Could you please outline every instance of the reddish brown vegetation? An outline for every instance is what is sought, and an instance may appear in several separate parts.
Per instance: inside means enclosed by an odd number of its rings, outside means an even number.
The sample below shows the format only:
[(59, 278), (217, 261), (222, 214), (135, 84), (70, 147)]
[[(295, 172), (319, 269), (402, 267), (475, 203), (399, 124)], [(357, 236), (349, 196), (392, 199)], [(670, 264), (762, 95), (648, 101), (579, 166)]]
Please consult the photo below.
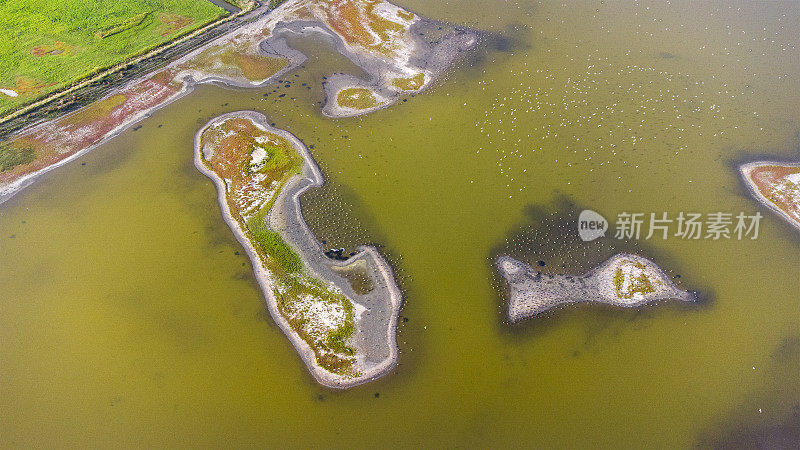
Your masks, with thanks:
[(192, 18), (172, 13), (163, 13), (159, 15), (159, 20), (163, 26), (162, 36), (166, 36), (179, 30), (193, 23), (193, 19)]
[(40, 45), (34, 46), (31, 50), (32, 54), (38, 57), (53, 55), (66, 54), (71, 54), (73, 51), (73, 47), (61, 41), (54, 41), (53, 45)]
[(772, 165), (766, 165), (753, 168), (749, 175), (759, 193), (788, 215), (800, 226), (800, 203), (797, 201), (800, 196), (800, 187), (790, 181), (786, 178), (791, 175), (800, 173), (800, 167), (796, 166)]
[(41, 89), (55, 85), (55, 83), (43, 83), (39, 81), (29, 77), (17, 77), (15, 80), (15, 85), (11, 89), (15, 91), (19, 96), (29, 95), (38, 93)]
[(98, 143), (118, 127), (131, 119), (137, 114), (142, 113), (167, 101), (181, 90), (181, 85), (173, 80), (174, 74), (166, 69), (153, 76), (72, 114), (34, 128), (8, 143), (13, 148), (32, 148), (37, 158), (29, 164), (16, 166), (11, 170), (0, 173), (0, 183), (6, 183), (26, 174), (35, 172), (58, 162), (82, 150)]

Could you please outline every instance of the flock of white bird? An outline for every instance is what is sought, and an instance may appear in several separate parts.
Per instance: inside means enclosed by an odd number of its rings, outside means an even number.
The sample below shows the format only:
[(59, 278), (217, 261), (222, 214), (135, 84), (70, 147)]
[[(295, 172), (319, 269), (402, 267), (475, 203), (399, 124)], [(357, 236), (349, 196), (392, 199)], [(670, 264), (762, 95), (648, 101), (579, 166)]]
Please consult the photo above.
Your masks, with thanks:
[[(526, 189), (524, 173), (545, 159), (530, 159), (533, 155), (570, 167), (579, 166), (588, 173), (620, 164), (637, 169), (643, 157), (678, 155), (690, 149), (728, 146), (764, 134), (765, 124), (758, 109), (764, 105), (763, 90), (796, 76), (785, 69), (791, 65), (777, 59), (795, 56), (800, 61), (797, 51), (799, 37), (787, 31), (787, 14), (754, 17), (739, 8), (711, 9), (705, 17), (675, 24), (674, 10), (670, 22), (659, 16), (672, 6), (669, 1), (656, 12), (634, 0), (629, 16), (619, 24), (609, 25), (609, 10), (620, 10), (619, 4), (600, 2), (607, 8), (595, 10), (584, 27), (595, 27), (606, 34), (616, 31), (616, 36), (588, 40), (585, 33), (558, 33), (559, 29), (574, 29), (576, 18), (566, 19), (567, 15), (539, 18), (546, 27), (532, 32), (545, 43), (506, 69), (507, 61), (496, 60), (497, 68), (486, 68), (484, 79), (478, 82), (480, 92), (492, 99), (475, 125), (486, 138), (475, 150), (496, 152), (498, 173), (505, 177), (510, 193)], [(663, 37), (679, 38), (686, 34), (686, 42), (673, 42)], [(615, 170), (615, 178), (622, 182), (624, 172)], [(609, 49), (608, 43), (615, 40), (619, 46)], [(679, 48), (675, 54), (660, 50)], [(699, 47), (692, 45), (701, 40), (705, 43)], [(575, 5), (561, 4), (565, 10)]]

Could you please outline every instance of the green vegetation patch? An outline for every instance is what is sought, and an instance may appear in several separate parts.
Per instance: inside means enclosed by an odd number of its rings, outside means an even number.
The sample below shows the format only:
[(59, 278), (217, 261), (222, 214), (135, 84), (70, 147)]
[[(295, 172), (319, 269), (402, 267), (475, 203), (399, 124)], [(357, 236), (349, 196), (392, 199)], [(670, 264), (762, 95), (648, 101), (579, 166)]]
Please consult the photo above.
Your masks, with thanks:
[[(262, 260), (272, 275), (275, 286), (273, 294), (277, 300), (278, 309), (290, 326), (313, 350), (318, 363), (327, 370), (340, 375), (353, 377), (358, 375), (355, 368), (354, 349), (347, 343), (355, 331), (355, 320), (353, 307), (350, 301), (340, 293), (333, 291), (318, 280), (309, 276), (300, 257), (285, 241), (280, 234), (269, 228), (265, 219), (271, 207), (266, 207), (247, 221), (247, 229), (251, 238), (257, 244), (259, 252), (263, 252)], [(314, 314), (320, 314), (320, 305), (327, 306), (327, 309), (339, 309), (342, 313), (340, 323), (331, 329), (315, 326), (315, 322), (327, 322)]]
[(124, 104), (128, 97), (123, 94), (116, 94), (91, 104), (87, 107), (76, 112), (68, 116), (64, 119), (66, 123), (79, 124), (83, 124), (106, 117), (113, 111)]
[(16, 166), (31, 163), (35, 158), (35, 151), (31, 148), (17, 148), (6, 145), (2, 145), (0, 148), (0, 172), (4, 172), (10, 170)]
[(255, 3), (251, 0), (224, 0), (225, 2), (237, 7), (242, 10), (249, 10), (253, 8), (254, 4)]
[(344, 88), (337, 95), (337, 102), (339, 106), (359, 110), (369, 109), (381, 105), (376, 99), (374, 94), (370, 89), (364, 88)]
[[(617, 297), (619, 298), (630, 299), (637, 293), (643, 294), (643, 295), (654, 292), (655, 290), (649, 277), (643, 272), (629, 281), (630, 285), (626, 288), (625, 284), (626, 278), (624, 273), (622, 267), (618, 266), (615, 271), (613, 279)], [(637, 268), (644, 270), (645, 269), (645, 265), (639, 262), (627, 262), (633, 265)], [(619, 265), (626, 263), (625, 261)]]
[(404, 26), (396, 22), (387, 19), (373, 12), (374, 6), (367, 6), (367, 14), (371, 21), (370, 24), (370, 28), (380, 36), (383, 42), (383, 46), (386, 48), (390, 47), (389, 43), (394, 39), (394, 35), (401, 33), (405, 30)]
[(95, 32), (95, 36), (100, 39), (104, 39), (105, 38), (129, 29), (142, 23), (148, 16), (151, 12), (144, 12), (131, 17), (115, 25), (108, 26), (107, 28)]
[(392, 80), (392, 84), (397, 87), (403, 90), (408, 91), (412, 91), (420, 89), (424, 85), (425, 77), (424, 73), (419, 73), (413, 77), (399, 78), (395, 78)]
[[(248, 161), (245, 165), (244, 172), (249, 175), (256, 173), (260, 173), (268, 175), (269, 179), (276, 180), (284, 179), (290, 165), (298, 165), (294, 159), (289, 157), (284, 148), (278, 146), (266, 144), (255, 144), (251, 152), (261, 151), (265, 155), (263, 159), (260, 163), (254, 164)], [(292, 171), (292, 174), (299, 172), (299, 166), (296, 170)]]
[(245, 49), (225, 47), (224, 49), (212, 48), (206, 50), (189, 62), (187, 66), (206, 72), (229, 76), (242, 76), (247, 79), (255, 82), (265, 80), (286, 67), (290, 61), (284, 58), (278, 58), (261, 55), (248, 54)]
[(409, 21), (413, 20), (414, 16), (414, 14), (408, 11), (402, 10), (398, 10), (397, 13), (398, 17), (399, 17), (405, 20)]
[[(164, 34), (166, 25), (155, 16), (154, 12), (167, 17), (183, 17), (182, 22), (191, 22), (180, 28), (180, 32), (188, 32), (227, 14), (224, 10), (204, 0), (4, 0), (0, 2), (0, 26), (6, 38), (0, 40), (0, 88), (15, 90), (19, 95), (15, 98), (0, 93), (0, 114), (4, 114), (60, 88), (68, 85), (103, 68), (110, 67), (166, 42), (175, 37), (178, 33)], [(41, 56), (59, 54), (57, 58)]]
[(302, 273), (304, 266), (300, 258), (297, 254), (283, 239), (278, 233), (269, 228), (264, 218), (270, 209), (264, 207), (260, 212), (256, 214), (247, 221), (246, 226), (260, 250), (269, 257), (268, 269), (284, 278), (293, 275), (298, 275)]

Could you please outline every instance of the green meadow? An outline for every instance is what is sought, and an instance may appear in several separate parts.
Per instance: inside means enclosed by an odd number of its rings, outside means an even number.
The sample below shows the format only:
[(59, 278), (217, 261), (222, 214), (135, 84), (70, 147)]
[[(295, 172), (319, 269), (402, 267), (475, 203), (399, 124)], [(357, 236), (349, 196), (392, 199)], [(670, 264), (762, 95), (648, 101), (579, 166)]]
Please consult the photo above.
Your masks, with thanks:
[(15, 91), (17, 97), (0, 92), (0, 114), (6, 113), (99, 70), (116, 64), (228, 14), (224, 10), (205, 0), (61, 0), (57, 1), (35, 0), (5, 0), (0, 3), (0, 26), (4, 31), (5, 39), (0, 39), (0, 88)]

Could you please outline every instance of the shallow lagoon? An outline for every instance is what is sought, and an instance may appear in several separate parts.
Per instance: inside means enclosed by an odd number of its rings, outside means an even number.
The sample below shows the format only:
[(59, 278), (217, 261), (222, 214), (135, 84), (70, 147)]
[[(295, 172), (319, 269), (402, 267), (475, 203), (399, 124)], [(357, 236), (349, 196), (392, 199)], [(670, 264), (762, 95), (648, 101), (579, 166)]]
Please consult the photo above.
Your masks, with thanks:
[[(317, 53), (286, 87), (247, 91), (205, 86), (77, 161), (56, 170), (0, 208), (0, 440), (4, 445), (101, 444), (149, 445), (420, 446), (683, 446), (734, 439), (752, 429), (784, 423), (800, 402), (799, 234), (748, 197), (731, 165), (759, 153), (796, 160), (800, 103), (797, 77), (800, 13), (792, 3), (763, 5), (606, 4), (427, 2), (413, 0), (400, 4), (429, 17), (470, 25), (509, 37), (430, 91), (367, 117), (332, 121), (319, 115), (322, 76), (333, 71), (358, 71), (319, 43), (303, 44)], [(288, 342), (269, 317), (245, 255), (220, 217), (213, 186), (192, 164), (192, 135), (212, 116), (239, 109), (257, 109), (310, 146), (330, 183), (306, 200), (310, 222), (333, 248), (375, 240), (392, 257), (407, 293), (399, 332), (400, 366), (383, 380), (340, 393), (317, 386)], [(565, 233), (527, 211), (531, 205), (556, 213), (563, 198), (613, 218), (619, 211), (763, 212), (761, 235), (756, 241), (651, 241), (640, 246), (666, 268), (714, 296), (698, 309), (662, 304), (633, 311), (583, 305), (568, 307), (515, 328), (503, 324), (490, 257), (503, 248), (555, 265), (581, 265), (576, 256), (562, 262), (556, 249), (525, 241), (540, 235), (560, 237)]]

